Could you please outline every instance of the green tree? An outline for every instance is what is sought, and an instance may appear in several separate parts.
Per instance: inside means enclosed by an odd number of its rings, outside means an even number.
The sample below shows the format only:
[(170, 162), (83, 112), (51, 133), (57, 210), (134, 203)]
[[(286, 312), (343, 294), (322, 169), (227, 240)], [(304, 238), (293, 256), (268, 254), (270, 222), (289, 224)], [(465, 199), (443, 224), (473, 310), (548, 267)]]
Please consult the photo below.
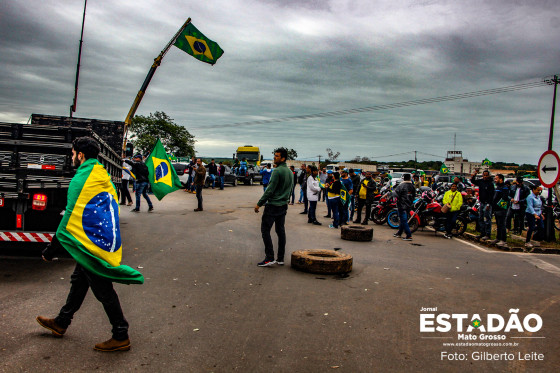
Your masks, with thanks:
[[(298, 155), (297, 151), (293, 149), (285, 147), (285, 148), (287, 151), (287, 160), (293, 160), (297, 159)], [(271, 153), (274, 154), (274, 153), (275, 152)]]
[(135, 147), (143, 152), (151, 151), (158, 138), (159, 138), (167, 151), (174, 154), (175, 156), (190, 157), (194, 155), (194, 136), (189, 133), (186, 128), (175, 123), (173, 119), (163, 112), (156, 111), (155, 113), (151, 113), (147, 116), (138, 115), (133, 118), (130, 129), (132, 134), (131, 140)]

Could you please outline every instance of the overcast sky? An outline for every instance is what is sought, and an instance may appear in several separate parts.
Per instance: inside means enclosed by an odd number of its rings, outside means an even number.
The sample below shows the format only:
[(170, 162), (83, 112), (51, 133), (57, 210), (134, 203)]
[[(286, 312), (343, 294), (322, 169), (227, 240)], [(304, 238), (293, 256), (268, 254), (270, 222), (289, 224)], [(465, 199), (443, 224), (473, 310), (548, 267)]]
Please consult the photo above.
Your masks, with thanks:
[[(238, 145), (258, 145), (268, 159), (275, 146), (294, 148), (302, 158), (315, 158), (330, 148), (341, 153), (340, 160), (363, 156), (382, 161), (414, 159), (412, 153), (391, 157), (386, 156), (415, 150), (435, 156), (418, 153), (418, 160), (442, 160), (457, 134), (457, 149), (472, 161), (489, 160), (537, 164), (540, 154), (547, 149), (552, 104), (553, 86), (546, 86), (488, 96), (347, 115), (260, 125), (229, 125), (239, 123), (404, 102), (535, 82), (560, 72), (560, 2), (556, 0), (413, 1), (225, 0), (192, 1), (126, 0), (88, 0), (76, 117), (124, 120), (152, 62), (188, 17), (201, 32), (221, 45), (225, 53), (213, 67), (197, 60), (172, 46), (157, 71), (136, 114), (163, 111), (195, 135), (197, 154), (205, 156), (230, 156)], [(0, 62), (0, 122), (26, 122), (31, 113), (67, 115), (72, 99), (84, 1), (67, 0), (0, 1)]]

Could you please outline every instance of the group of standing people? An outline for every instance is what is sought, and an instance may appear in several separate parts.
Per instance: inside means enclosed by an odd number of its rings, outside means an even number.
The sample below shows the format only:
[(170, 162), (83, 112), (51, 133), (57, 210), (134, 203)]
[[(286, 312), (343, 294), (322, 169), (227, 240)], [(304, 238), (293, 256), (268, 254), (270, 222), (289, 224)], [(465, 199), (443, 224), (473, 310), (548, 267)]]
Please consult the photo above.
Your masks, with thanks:
[[(540, 196), (542, 188), (536, 185), (530, 188), (523, 184), (523, 177), (517, 177), (511, 186), (506, 184), (502, 174), (498, 174), (492, 179), (488, 170), (484, 170), (481, 179), (476, 179), (477, 171), (472, 175), (471, 182), (479, 188), (479, 233), (478, 239), (482, 241), (489, 241), (499, 246), (506, 246), (507, 231), (511, 229), (511, 222), (513, 221), (513, 232), (520, 235), (524, 229), (526, 219), (528, 227), (525, 245), (528, 249), (534, 246), (532, 242), (533, 233), (538, 232), (539, 239), (544, 230), (544, 220), (542, 212), (543, 201)], [(496, 222), (496, 239), (491, 241), (492, 214)]]

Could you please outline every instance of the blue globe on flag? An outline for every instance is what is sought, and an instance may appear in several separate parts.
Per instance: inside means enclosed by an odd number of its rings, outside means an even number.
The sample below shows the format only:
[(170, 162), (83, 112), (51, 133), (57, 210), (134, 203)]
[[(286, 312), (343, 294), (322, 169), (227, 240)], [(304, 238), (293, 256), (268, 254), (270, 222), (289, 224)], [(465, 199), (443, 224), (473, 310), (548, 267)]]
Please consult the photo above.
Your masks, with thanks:
[(156, 181), (157, 181), (168, 175), (169, 171), (169, 167), (166, 162), (161, 162), (155, 169), (155, 177)]
[(101, 192), (92, 198), (87, 204), (83, 211), (82, 219), (83, 229), (89, 239), (97, 246), (101, 249), (108, 252), (114, 252), (120, 249), (121, 243), (119, 220), (119, 207), (117, 202), (109, 192)]

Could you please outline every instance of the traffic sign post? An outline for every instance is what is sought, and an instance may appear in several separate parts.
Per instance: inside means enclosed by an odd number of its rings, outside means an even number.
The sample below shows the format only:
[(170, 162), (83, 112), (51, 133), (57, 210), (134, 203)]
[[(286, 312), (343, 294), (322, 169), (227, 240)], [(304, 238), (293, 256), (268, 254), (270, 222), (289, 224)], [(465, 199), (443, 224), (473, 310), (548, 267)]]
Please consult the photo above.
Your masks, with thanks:
[(552, 188), (556, 185), (560, 178), (560, 159), (556, 152), (549, 150), (542, 154), (539, 160), (538, 167), (538, 177), (542, 185), (547, 188)]
[(558, 181), (559, 175), (560, 161), (557, 154), (552, 151), (554, 132), (554, 125), (555, 109), (557, 86), (559, 82), (558, 74), (551, 79), (544, 79), (549, 84), (554, 84), (553, 98), (552, 103), (552, 110), (549, 135), (548, 147), (548, 151), (544, 153), (539, 161), (538, 170), (538, 175), (541, 183), (546, 186), (550, 184), (547, 203), (544, 210), (546, 215), (545, 240), (551, 242), (556, 241), (554, 229), (554, 223), (552, 201), (553, 190), (552, 190)]

